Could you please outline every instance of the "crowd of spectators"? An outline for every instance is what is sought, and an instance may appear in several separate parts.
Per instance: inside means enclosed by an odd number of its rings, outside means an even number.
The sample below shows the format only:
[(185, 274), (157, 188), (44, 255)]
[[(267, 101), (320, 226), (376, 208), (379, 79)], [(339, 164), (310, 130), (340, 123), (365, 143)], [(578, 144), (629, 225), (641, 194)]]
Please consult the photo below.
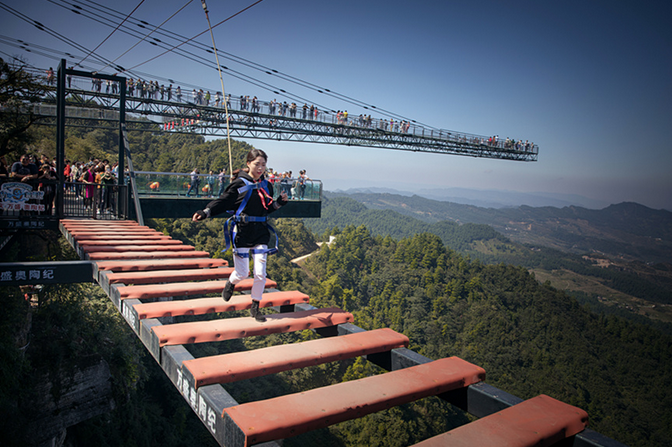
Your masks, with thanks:
[(298, 177), (293, 177), (292, 171), (285, 171), (281, 173), (269, 168), (266, 175), (267, 179), (274, 184), (274, 189), (279, 188), (278, 193), (286, 192), (289, 200), (304, 200), (307, 185), (311, 180), (306, 174), (306, 170), (300, 170)]
[(56, 159), (50, 159), (46, 155), (39, 156), (28, 154), (23, 154), (18, 161), (8, 164), (4, 156), (0, 157), (0, 182), (20, 182), (30, 185), (34, 191), (43, 191), (42, 199), (30, 200), (44, 206), (43, 210), (39, 209), (39, 214), (52, 215), (59, 179), (65, 179), (65, 191), (72, 200), (81, 201), (85, 210), (102, 214), (113, 212), (115, 199), (113, 194), (114, 186), (117, 182), (117, 163), (110, 164), (108, 160), (100, 160), (92, 158), (87, 162), (72, 162), (65, 159), (65, 166), (62, 175), (57, 174)]
[(66, 190), (72, 197), (76, 201), (82, 201), (84, 206), (84, 211), (94, 211), (99, 214), (109, 214), (114, 210), (115, 204), (114, 185), (118, 184), (118, 162), (111, 164), (108, 159), (101, 160), (94, 158), (90, 158), (88, 162), (72, 162), (68, 160), (65, 161), (64, 176), (66, 183)]
[[(217, 197), (222, 194), (229, 183), (229, 175), (224, 167), (218, 174), (211, 170), (206, 174), (201, 174), (199, 168), (194, 168), (188, 175), (188, 181), (184, 185), (187, 197)], [(300, 170), (298, 176), (294, 177), (292, 171), (279, 172), (269, 168), (266, 173), (266, 179), (274, 185), (274, 191), (277, 193), (286, 192), (290, 200), (304, 200), (307, 188), (312, 181), (307, 175), (305, 170)]]
[(535, 144), (526, 140), (524, 142), (521, 140), (510, 139), (508, 136), (505, 140), (500, 140), (498, 135), (494, 136), (490, 137), (486, 140), (488, 141), (481, 140), (480, 143), (491, 147), (496, 147), (511, 150), (519, 151), (532, 152)]

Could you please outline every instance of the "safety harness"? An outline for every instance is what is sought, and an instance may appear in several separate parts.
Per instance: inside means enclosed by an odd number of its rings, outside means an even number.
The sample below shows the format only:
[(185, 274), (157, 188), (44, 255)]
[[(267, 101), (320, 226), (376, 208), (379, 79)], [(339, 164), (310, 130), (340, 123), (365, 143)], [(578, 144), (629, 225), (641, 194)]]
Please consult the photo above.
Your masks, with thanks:
[(270, 194), (267, 180), (265, 179), (259, 182), (251, 182), (245, 178), (239, 177), (246, 184), (238, 189), (239, 194), (246, 193), (239, 207), (235, 212), (229, 211), (233, 215), (224, 222), (224, 230), (226, 247), (222, 252), (227, 251), (231, 246), (234, 254), (240, 257), (248, 258), (250, 254), (274, 254), (278, 252), (278, 236), (276, 231), (268, 222), (266, 225), (275, 237), (275, 247), (263, 249), (250, 249), (246, 252), (240, 252), (240, 249), (235, 246), (235, 240), (237, 233), (237, 223), (262, 222), (267, 222), (267, 216), (250, 216), (243, 213), (246, 206), (254, 191), (257, 191), (260, 197), (262, 205), (267, 209), (272, 204), (273, 200)]

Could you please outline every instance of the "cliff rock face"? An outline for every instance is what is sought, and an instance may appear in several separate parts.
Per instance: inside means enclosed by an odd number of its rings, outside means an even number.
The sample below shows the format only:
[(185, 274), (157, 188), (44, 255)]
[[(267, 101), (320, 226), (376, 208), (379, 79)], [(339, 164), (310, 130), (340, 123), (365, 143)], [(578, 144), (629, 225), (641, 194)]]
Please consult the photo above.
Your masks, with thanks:
[(47, 447), (62, 446), (67, 427), (75, 425), (92, 417), (108, 412), (114, 408), (109, 365), (100, 356), (91, 356), (79, 360), (74, 368), (67, 370), (61, 368), (55, 380), (45, 375), (36, 388), (34, 401), (24, 403), (33, 416), (27, 431), (32, 438), (26, 441), (32, 446)]

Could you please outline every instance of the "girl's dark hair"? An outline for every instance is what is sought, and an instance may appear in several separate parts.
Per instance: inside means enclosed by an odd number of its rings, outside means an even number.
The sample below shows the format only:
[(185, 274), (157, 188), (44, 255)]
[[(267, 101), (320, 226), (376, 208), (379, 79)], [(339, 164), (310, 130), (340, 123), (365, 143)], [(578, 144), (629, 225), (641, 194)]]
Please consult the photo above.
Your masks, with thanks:
[[(248, 153), (246, 157), (246, 164), (251, 162), (255, 160), (259, 156), (263, 157), (266, 162), (268, 161), (268, 156), (263, 150), (254, 148), (256, 149), (251, 149)], [(231, 182), (232, 181), (239, 176), (240, 169), (233, 171)], [(247, 166), (242, 171), (248, 172), (249, 170)]]
[(263, 150), (259, 149), (256, 149), (256, 148), (249, 151), (246, 158), (246, 163), (252, 162), (254, 160), (258, 157), (260, 156), (264, 158), (267, 163), (268, 159), (267, 155)]

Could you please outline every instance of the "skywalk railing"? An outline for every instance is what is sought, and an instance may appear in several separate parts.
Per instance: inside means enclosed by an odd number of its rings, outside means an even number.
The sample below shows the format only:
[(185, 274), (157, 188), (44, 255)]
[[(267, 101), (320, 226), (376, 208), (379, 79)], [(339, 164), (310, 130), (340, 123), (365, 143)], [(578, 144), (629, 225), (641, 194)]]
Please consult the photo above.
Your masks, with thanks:
[[(180, 173), (137, 171), (134, 172), (140, 197), (167, 197), (198, 198), (209, 197), (216, 198), (229, 184), (229, 175), (224, 176), (223, 181), (218, 175), (202, 174)], [(321, 180), (306, 180), (303, 187), (297, 178), (269, 178), (273, 186), (275, 200), (282, 191), (286, 191), (290, 200), (322, 201), (323, 186)]]

